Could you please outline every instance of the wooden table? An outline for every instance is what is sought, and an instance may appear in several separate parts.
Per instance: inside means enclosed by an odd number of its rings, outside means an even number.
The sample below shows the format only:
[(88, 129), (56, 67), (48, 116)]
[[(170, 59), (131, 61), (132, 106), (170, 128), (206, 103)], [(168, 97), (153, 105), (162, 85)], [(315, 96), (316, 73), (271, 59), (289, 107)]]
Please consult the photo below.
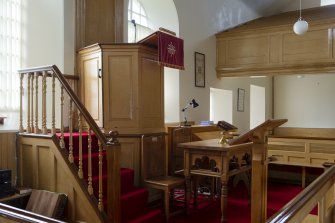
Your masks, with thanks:
[(178, 147), (184, 149), (184, 173), (186, 180), (186, 204), (187, 212), (189, 213), (188, 209), (190, 200), (191, 190), (191, 182), (190, 184), (191, 175), (197, 175), (215, 177), (221, 179), (221, 222), (227, 222), (226, 218), (227, 202), (227, 185), (229, 177), (241, 173), (251, 170), (252, 152), (252, 142), (244, 143), (236, 145), (219, 144), (219, 139), (198, 141), (178, 144)]

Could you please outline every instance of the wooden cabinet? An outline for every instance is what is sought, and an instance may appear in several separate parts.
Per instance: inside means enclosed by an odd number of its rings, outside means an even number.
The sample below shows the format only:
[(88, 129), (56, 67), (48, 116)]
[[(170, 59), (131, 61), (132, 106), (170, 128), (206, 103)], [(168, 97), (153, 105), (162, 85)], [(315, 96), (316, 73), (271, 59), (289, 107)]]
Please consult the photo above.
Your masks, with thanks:
[(157, 62), (157, 50), (140, 44), (97, 44), (81, 49), (78, 54), (78, 67), (80, 78), (81, 97), (86, 107), (100, 127), (104, 128), (106, 132), (112, 130), (116, 130), (123, 134), (139, 134), (160, 132), (164, 132), (164, 82), (163, 69)]
[(230, 30), (216, 34), (217, 44), (217, 76), (268, 75), (279, 74), (302, 73), (309, 73), (335, 70), (335, 46), (334, 34), (335, 32), (335, 17), (332, 12), (335, 8), (331, 6), (307, 10), (303, 13), (305, 18), (309, 23), (309, 30), (303, 35), (297, 35), (293, 33), (292, 28), (296, 16), (296, 12), (290, 12), (264, 18), (257, 19), (248, 23)]

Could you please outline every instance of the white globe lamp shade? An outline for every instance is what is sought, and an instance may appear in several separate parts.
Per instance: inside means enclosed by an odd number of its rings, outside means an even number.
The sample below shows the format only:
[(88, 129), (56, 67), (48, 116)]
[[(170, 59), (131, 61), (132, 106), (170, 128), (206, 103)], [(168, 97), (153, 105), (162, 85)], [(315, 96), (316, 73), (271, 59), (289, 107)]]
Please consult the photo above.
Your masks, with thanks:
[(300, 17), (299, 20), (294, 24), (293, 29), (294, 33), (298, 35), (301, 35), (305, 33), (308, 29), (308, 24), (304, 19), (303, 21)]

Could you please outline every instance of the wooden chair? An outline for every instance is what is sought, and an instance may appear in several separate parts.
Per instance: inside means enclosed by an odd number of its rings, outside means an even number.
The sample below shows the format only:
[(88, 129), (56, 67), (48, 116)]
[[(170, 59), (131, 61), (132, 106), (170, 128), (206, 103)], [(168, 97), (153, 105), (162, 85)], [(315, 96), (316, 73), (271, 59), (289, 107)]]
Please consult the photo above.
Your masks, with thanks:
[[(185, 209), (177, 210), (176, 212), (170, 213), (170, 201), (174, 196), (173, 190), (177, 188), (185, 188), (185, 177), (172, 176), (167, 174), (166, 155), (167, 153), (165, 143), (165, 135), (162, 136), (157, 136), (154, 138), (150, 137), (146, 137), (142, 138), (142, 150), (143, 148), (142, 155), (142, 172), (143, 182), (146, 187), (159, 190), (162, 192), (162, 197), (165, 215), (166, 222), (168, 222), (170, 216), (185, 211)], [(150, 166), (155, 162), (152, 160), (160, 160), (164, 162), (158, 164), (160, 165)]]
[(183, 149), (178, 148), (177, 145), (180, 143), (191, 142), (192, 140), (192, 131), (190, 126), (187, 126), (183, 127), (177, 128), (172, 131), (172, 147), (170, 148), (171, 154), (170, 163), (171, 161), (170, 170), (170, 174), (172, 175), (176, 175), (183, 176), (184, 166), (184, 153)]

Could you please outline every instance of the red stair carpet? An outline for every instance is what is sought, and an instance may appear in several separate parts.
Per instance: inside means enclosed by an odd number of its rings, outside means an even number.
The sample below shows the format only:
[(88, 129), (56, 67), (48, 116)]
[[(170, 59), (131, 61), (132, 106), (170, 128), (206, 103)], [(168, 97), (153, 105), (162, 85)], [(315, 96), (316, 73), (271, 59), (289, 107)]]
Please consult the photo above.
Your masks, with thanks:
[[(152, 209), (147, 206), (148, 198), (148, 191), (144, 188), (134, 187), (134, 170), (126, 168), (121, 168), (121, 218), (123, 223), (154, 223), (163, 222), (164, 217), (161, 209)], [(92, 177), (94, 194), (98, 199), (98, 173), (98, 164), (99, 158), (97, 138), (92, 134), (92, 168)], [(82, 141), (83, 167), (84, 179), (88, 179), (87, 167), (88, 165), (88, 133), (82, 133)], [(105, 211), (107, 204), (107, 176), (105, 150), (103, 153), (103, 187), (104, 203)], [(73, 150), (74, 162), (78, 167), (79, 153), (79, 133), (73, 133)], [(67, 151), (68, 150), (69, 140), (69, 133), (64, 133), (64, 139)]]

